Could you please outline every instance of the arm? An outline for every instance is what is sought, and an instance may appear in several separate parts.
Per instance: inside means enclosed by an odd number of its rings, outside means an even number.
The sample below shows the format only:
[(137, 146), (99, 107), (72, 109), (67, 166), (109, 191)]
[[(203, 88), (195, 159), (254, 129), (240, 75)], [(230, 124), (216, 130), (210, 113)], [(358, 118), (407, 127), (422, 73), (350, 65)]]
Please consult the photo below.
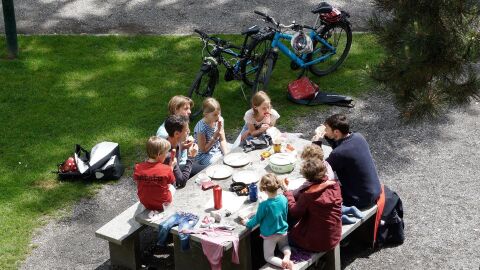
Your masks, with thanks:
[(179, 187), (184, 187), (190, 176), (191, 171), (193, 162), (191, 158), (188, 158), (186, 164), (183, 168), (183, 170), (181, 170), (178, 164), (175, 165), (173, 169), (173, 173), (175, 176), (176, 186)]
[(256, 214), (246, 223), (246, 227), (250, 229), (251, 229), (261, 222), (263, 220), (265, 213), (265, 211), (262, 203), (258, 207)]
[(298, 199), (299, 200), (295, 200), (291, 191), (284, 192), (284, 194), (287, 197), (288, 203), (289, 214), (295, 219), (299, 219), (303, 216), (304, 216), (308, 207), (308, 200), (305, 195), (304, 193), (299, 194)]
[(220, 135), (216, 132), (215, 132), (212, 139), (207, 143), (206, 141), (206, 137), (204, 133), (198, 133), (197, 136), (197, 140), (199, 148), (200, 151), (205, 153), (209, 151), (216, 142), (218, 139), (219, 141)]

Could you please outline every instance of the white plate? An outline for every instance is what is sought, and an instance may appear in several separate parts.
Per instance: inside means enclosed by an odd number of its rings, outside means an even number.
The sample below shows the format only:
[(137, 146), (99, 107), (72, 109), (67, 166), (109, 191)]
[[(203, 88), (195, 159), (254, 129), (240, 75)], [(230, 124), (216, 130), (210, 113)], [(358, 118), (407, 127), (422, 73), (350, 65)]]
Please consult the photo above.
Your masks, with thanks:
[(219, 165), (214, 165), (206, 169), (206, 175), (213, 179), (223, 179), (228, 177), (232, 175), (233, 170), (231, 167), (224, 165)]
[(241, 170), (243, 171), (238, 171), (233, 174), (232, 178), (234, 182), (242, 182), (248, 185), (254, 182), (258, 182), (260, 179), (260, 175), (256, 172), (252, 170)]
[(244, 166), (250, 163), (250, 158), (248, 155), (248, 154), (240, 152), (241, 153), (232, 153), (225, 156), (223, 161), (226, 164), (233, 167), (239, 167)]

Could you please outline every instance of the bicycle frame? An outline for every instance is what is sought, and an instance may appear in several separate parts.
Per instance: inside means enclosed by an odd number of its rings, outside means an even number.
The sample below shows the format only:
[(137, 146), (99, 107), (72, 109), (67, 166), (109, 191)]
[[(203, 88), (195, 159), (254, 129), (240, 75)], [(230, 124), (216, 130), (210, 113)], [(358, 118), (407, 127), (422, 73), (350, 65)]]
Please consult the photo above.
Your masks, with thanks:
[[(301, 57), (298, 56), (285, 45), (280, 40), (291, 40), (294, 35), (283, 33), (276, 30), (271, 46), (274, 50), (277, 48), (284, 54), (297, 64), (300, 68), (305, 68), (323, 61), (328, 58), (332, 55), (336, 54), (336, 48), (332, 46), (326, 41), (322, 38), (313, 30), (308, 34), (312, 40), (316, 40), (322, 44), (330, 50), (330, 52), (320, 57), (306, 63), (307, 54), (302, 54)], [(321, 49), (321, 46), (317, 46), (319, 47), (311, 53), (314, 53)]]

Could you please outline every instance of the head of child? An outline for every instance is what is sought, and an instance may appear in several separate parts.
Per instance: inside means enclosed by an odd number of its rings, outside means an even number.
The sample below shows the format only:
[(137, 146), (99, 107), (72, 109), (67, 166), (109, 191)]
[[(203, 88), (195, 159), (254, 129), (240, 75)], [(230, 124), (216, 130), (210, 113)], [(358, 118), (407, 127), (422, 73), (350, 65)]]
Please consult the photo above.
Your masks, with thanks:
[(277, 195), (277, 192), (280, 187), (281, 189), (281, 185), (280, 181), (275, 174), (271, 173), (268, 173), (261, 178), (260, 185), (259, 187), (260, 191), (265, 192), (270, 196), (268, 197), (273, 197)]
[(264, 116), (268, 114), (270, 114), (271, 108), (271, 101), (268, 95), (263, 91), (258, 91), (252, 98), (252, 108), (254, 112), (254, 117), (260, 116)]
[(304, 160), (301, 170), (301, 173), (307, 180), (308, 181), (312, 183), (321, 183), (327, 180), (328, 180), (326, 175), (327, 169), (324, 162), (320, 159), (314, 158), (312, 159), (308, 159)]
[(206, 98), (203, 102), (203, 115), (206, 122), (211, 123), (217, 122), (219, 120), (221, 112), (221, 108), (219, 103), (216, 99), (212, 98)]
[(170, 149), (170, 144), (168, 140), (155, 136), (151, 136), (148, 140), (146, 144), (146, 149), (149, 160), (149, 161), (154, 162), (159, 162), (163, 163), (166, 158), (167, 154), (167, 153)]
[(192, 107), (193, 108), (194, 104), (193, 100), (188, 97), (186, 97), (182, 95), (177, 95), (173, 97), (169, 101), (168, 105), (169, 115), (177, 115), (190, 116), (191, 112)]
[(302, 160), (313, 159), (317, 159), (322, 160), (324, 159), (324, 155), (323, 151), (321, 147), (315, 144), (311, 144), (311, 145), (306, 146), (301, 154), (301, 158)]

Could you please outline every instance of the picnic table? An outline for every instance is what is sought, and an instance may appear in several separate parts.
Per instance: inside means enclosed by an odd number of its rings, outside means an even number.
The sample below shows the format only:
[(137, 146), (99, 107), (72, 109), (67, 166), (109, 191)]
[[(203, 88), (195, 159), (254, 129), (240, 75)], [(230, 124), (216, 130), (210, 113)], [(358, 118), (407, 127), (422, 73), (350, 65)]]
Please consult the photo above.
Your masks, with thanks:
[[(222, 213), (222, 222), (235, 226), (232, 232), (239, 237), (239, 256), (240, 264), (232, 264), (231, 259), (232, 246), (231, 242), (225, 244), (222, 260), (222, 269), (252, 269), (251, 238), (251, 231), (238, 222), (238, 214), (243, 211), (248, 211), (255, 212), (261, 199), (256, 202), (250, 202), (247, 196), (238, 196), (234, 193), (229, 191), (230, 185), (232, 182), (232, 176), (219, 180), (212, 180), (217, 184), (222, 187), (222, 209), (228, 209), (232, 214), (226, 217), (221, 210), (218, 212)], [(203, 191), (195, 181), (195, 176), (189, 180), (184, 188), (178, 190), (174, 196), (173, 207), (174, 211), (182, 211), (195, 214), (199, 217), (199, 221), (195, 227), (198, 228), (204, 216), (210, 216), (210, 212), (214, 211), (213, 194), (212, 190)], [(170, 232), (173, 234), (174, 242), (174, 247), (175, 269), (210, 269), (210, 265), (202, 250), (201, 243), (201, 236), (194, 234), (190, 235), (190, 250), (186, 251), (181, 251), (180, 246), (180, 241), (178, 237), (178, 227), (173, 227)], [(296, 178), (301, 182), (300, 167), (300, 160), (299, 156), (304, 147), (310, 144), (310, 141), (301, 138), (289, 133), (286, 137), (286, 143), (293, 145), (295, 149), (293, 153), (297, 155), (297, 161), (294, 170), (287, 174), (279, 174), (280, 177), (287, 177), (290, 181), (290, 185), (295, 185)], [(257, 174), (259, 179), (268, 172), (272, 172), (268, 164), (268, 159), (262, 160), (260, 155), (263, 150), (255, 150), (248, 153), (251, 163), (245, 166), (237, 168), (233, 168), (233, 172), (244, 170), (254, 170)], [(135, 216), (135, 220), (141, 224), (153, 227), (158, 229), (160, 223), (168, 217), (158, 220), (153, 220), (148, 217), (150, 210), (145, 210)], [(324, 152), (326, 158), (332, 150), (330, 146), (321, 145)], [(231, 153), (242, 152), (242, 148), (235, 148)], [(223, 158), (212, 165), (223, 163)], [(259, 198), (266, 197), (259, 192)]]

